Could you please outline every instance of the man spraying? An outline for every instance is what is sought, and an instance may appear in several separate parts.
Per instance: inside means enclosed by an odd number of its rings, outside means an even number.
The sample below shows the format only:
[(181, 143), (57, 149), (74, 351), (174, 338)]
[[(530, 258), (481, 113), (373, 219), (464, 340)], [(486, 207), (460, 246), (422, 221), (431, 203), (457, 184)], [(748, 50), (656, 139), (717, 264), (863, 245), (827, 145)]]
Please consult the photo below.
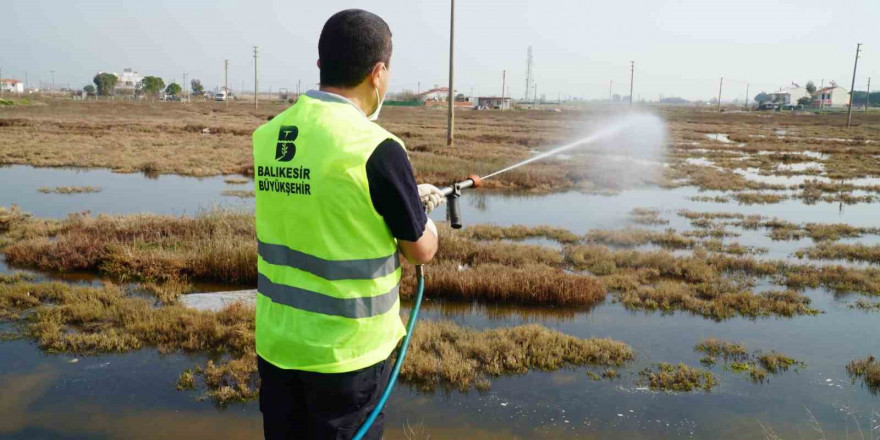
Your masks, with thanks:
[[(398, 290), (401, 274), (398, 251), (413, 264), (425, 264), (433, 258), (438, 246), (437, 229), (425, 213), (445, 201), (436, 186), (416, 184), (402, 141), (375, 123), (388, 87), (392, 45), (390, 27), (377, 15), (355, 9), (338, 12), (325, 23), (318, 42), (320, 89), (307, 92), (292, 106), (255, 131), (253, 141), (256, 188), (256, 227), (258, 243), (258, 291), (256, 311), (256, 348), (260, 378), (260, 406), (266, 439), (350, 439), (376, 404), (391, 371), (388, 359), (405, 332), (399, 313)], [(380, 414), (365, 438), (380, 439), (385, 428)]]

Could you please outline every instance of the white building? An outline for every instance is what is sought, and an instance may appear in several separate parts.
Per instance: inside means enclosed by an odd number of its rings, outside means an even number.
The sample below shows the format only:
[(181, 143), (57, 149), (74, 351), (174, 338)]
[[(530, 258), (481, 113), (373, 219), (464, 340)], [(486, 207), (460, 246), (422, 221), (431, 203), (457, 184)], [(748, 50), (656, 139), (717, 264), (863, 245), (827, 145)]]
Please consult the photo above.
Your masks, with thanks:
[(819, 90), (818, 89), (815, 95), (813, 104), (818, 107), (845, 107), (849, 105), (850, 101), (850, 95), (848, 90), (832, 82), (830, 87), (826, 87)]
[(422, 102), (433, 101), (441, 101), (445, 102), (448, 98), (449, 91), (448, 87), (439, 87), (428, 90), (415, 95), (416, 99)]
[(143, 78), (138, 72), (126, 67), (121, 75), (114, 72), (108, 72), (98, 71), (97, 74), (109, 73), (117, 77), (117, 82), (115, 86), (115, 90), (134, 90)]
[(12, 79), (0, 79), (0, 89), (4, 92), (20, 93), (24, 93), (24, 84), (18, 80)]
[(779, 105), (798, 105), (798, 101), (803, 97), (811, 98), (812, 96), (805, 87), (793, 83), (792, 86), (783, 88), (776, 92), (769, 93), (772, 103)]

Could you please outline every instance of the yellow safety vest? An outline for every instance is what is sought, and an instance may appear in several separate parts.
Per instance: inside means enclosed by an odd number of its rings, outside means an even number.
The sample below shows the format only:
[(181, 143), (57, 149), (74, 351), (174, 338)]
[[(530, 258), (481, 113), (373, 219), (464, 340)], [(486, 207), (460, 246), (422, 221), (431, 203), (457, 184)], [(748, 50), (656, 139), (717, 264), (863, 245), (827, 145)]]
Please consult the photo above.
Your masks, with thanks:
[(372, 205), (366, 173), (366, 162), (376, 147), (389, 138), (403, 145), (399, 139), (366, 118), (360, 110), (343, 98), (319, 92), (310, 92), (285, 111), (257, 129), (253, 135), (256, 201), (256, 230), (258, 242), (258, 289), (256, 312), (256, 351), (267, 361), (281, 368), (326, 373), (348, 372), (364, 368), (388, 358), (405, 332), (399, 313), (398, 291), (401, 274), (396, 241), (385, 222)]

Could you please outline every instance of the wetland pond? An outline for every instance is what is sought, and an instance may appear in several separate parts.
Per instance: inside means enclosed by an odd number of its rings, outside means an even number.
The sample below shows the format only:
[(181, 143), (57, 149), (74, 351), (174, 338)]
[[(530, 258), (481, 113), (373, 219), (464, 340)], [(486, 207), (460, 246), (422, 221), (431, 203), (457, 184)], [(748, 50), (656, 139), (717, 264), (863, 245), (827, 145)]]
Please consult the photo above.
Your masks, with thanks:
[[(766, 426), (783, 438), (799, 438), (812, 412), (829, 439), (870, 433), (880, 422), (880, 397), (849, 377), (844, 366), (854, 358), (880, 354), (880, 314), (850, 309), (858, 295), (838, 296), (824, 289), (805, 289), (814, 307), (825, 313), (789, 318), (731, 318), (719, 322), (684, 312), (667, 313), (631, 311), (610, 299), (589, 310), (503, 306), (426, 300), (422, 316), (425, 320), (446, 319), (478, 329), (538, 323), (576, 337), (608, 337), (630, 344), (636, 353), (636, 362), (618, 370), (619, 378), (595, 381), (581, 368), (494, 378), (488, 391), (422, 393), (403, 383), (388, 403), (386, 439), (406, 438), (410, 428), (436, 439), (484, 438), (495, 439), (534, 438), (673, 439), (684, 438), (763, 439)], [(176, 391), (177, 375), (210, 355), (158, 354), (154, 347), (124, 354), (79, 357), (67, 354), (47, 354), (25, 339), (0, 342), (0, 438), (116, 439), (165, 438), (261, 438), (261, 420), (256, 401), (221, 408), (197, 399), (199, 393)], [(615, 229), (631, 226), (630, 210), (639, 207), (657, 208), (669, 224), (652, 228), (692, 229), (687, 219), (675, 215), (679, 209), (757, 214), (796, 222), (845, 223), (856, 226), (879, 226), (880, 210), (876, 204), (838, 205), (830, 202), (805, 205), (795, 199), (776, 204), (747, 206), (690, 201), (694, 195), (716, 195), (689, 187), (673, 189), (651, 187), (604, 195), (573, 192), (536, 196), (479, 192), (465, 194), (462, 205), (464, 225), (478, 223), (552, 225), (583, 233), (591, 229)], [(189, 215), (216, 206), (252, 210), (253, 200), (222, 196), (226, 189), (250, 189), (249, 185), (228, 185), (222, 176), (202, 179), (163, 175), (152, 179), (139, 174), (118, 174), (105, 170), (57, 169), (16, 166), (0, 168), (0, 206), (16, 205), (39, 217), (60, 217), (79, 212), (123, 214), (146, 212)], [(767, 377), (766, 383), (754, 384), (747, 374), (734, 372), (719, 364), (710, 368), (720, 382), (711, 392), (672, 393), (654, 392), (638, 384), (639, 371), (659, 361), (701, 366), (693, 345), (710, 336), (744, 343), (749, 350), (782, 351), (807, 365)], [(798, 241), (772, 241), (760, 230), (746, 231), (734, 240), (744, 245), (769, 248), (760, 258), (791, 259), (793, 250), (813, 244), (809, 237)], [(101, 186), (101, 193), (63, 195), (38, 193), (39, 186)], [(71, 282), (95, 282), (95, 277), (68, 277)], [(876, 245), (877, 235), (851, 241)], [(445, 213), (440, 208), (431, 216), (441, 220)], [(0, 262), (0, 273), (13, 271)]]

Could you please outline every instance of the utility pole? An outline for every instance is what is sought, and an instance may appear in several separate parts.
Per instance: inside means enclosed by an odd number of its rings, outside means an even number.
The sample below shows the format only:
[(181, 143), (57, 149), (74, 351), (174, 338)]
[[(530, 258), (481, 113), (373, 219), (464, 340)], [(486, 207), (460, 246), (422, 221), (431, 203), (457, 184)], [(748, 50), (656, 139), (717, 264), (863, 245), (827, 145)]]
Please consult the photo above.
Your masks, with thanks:
[(634, 61), (631, 61), (631, 83), (629, 99), (629, 104), (630, 108), (632, 107), (633, 99), (633, 95), (634, 87), (633, 89), (634, 83)]
[(417, 95), (420, 94), (420, 81), (418, 81), (417, 84)]
[(187, 73), (183, 73), (183, 84), (182, 84), (184, 95), (184, 99), (188, 101), (188, 90), (186, 78), (187, 78)]
[(748, 110), (749, 106), (749, 88), (750, 84), (748, 82), (746, 88), (745, 105), (745, 109)]
[(868, 78), (867, 91), (865, 109), (865, 113), (867, 114), (869, 110), (870, 104), (870, 89), (871, 79), (870, 77)]
[(502, 70), (502, 91), (501, 95), (502, 101), (502, 110), (503, 108), (503, 103), (505, 94), (506, 82), (506, 70)]
[(537, 83), (535, 83), (534, 86), (534, 108), (537, 109), (537, 102), (538, 104), (537, 97)]
[[(0, 83), (0, 96), (2, 96), (4, 90), (2, 89), (4, 88), (2, 83)], [(2, 80), (2, 68), (0, 68), (0, 80)]]
[(450, 0), (450, 39), (449, 62), (448, 108), (447, 146), (452, 147), (453, 145), (454, 117), (454, 25), (455, 21), (454, 17), (455, 7), (455, 0)]
[(859, 56), (861, 43), (857, 43), (857, 48), (854, 65), (853, 75), (850, 92), (850, 102), (848, 107), (847, 116), (847, 127), (851, 127), (851, 117), (852, 109), (854, 102), (854, 93), (855, 81)]
[(529, 46), (527, 52), (527, 68), (525, 84), (525, 92), (524, 101), (528, 99), (530, 91), (532, 90), (534, 78), (533, 77), (533, 61), (532, 48), (533, 47)]
[(255, 90), (254, 101), (255, 109), (258, 108), (258, 69), (257, 71), (258, 63), (258, 46), (253, 46), (254, 53), (253, 58), (254, 56), (254, 92)]
[(28, 85), (28, 74), (29, 73), (25, 72), (25, 93), (27, 93)]
[(225, 58), (224, 63), (224, 86), (225, 98), (224, 103), (227, 108), (228, 106), (229, 98), (230, 98), (229, 94), (228, 79), (228, 72), (229, 60)]
[(718, 103), (718, 111), (721, 112), (721, 101), (723, 82), (723, 78), (722, 76), (720, 82), (719, 86)]
[(55, 90), (55, 80), (54, 75), (55, 71), (53, 70), (50, 71), (52, 78), (52, 90), (53, 94)]

